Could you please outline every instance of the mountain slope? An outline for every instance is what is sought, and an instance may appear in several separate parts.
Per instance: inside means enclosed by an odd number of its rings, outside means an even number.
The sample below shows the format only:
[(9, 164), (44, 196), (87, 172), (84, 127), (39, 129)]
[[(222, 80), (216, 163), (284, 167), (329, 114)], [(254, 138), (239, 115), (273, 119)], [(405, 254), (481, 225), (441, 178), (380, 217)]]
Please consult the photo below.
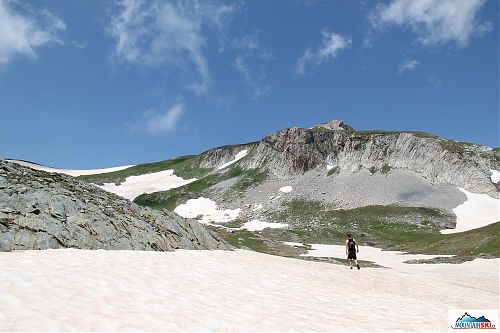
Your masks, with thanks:
[(193, 220), (184, 219), (172, 213), (157, 211), (141, 207), (115, 195), (65, 175), (36, 170), (16, 164), (0, 160), (0, 251), (55, 248), (68, 247), (87, 249), (103, 249), (156, 250), (165, 251), (179, 248), (190, 249), (229, 249), (230, 247), (215, 234)]
[[(291, 128), (276, 132), (257, 143), (245, 146), (247, 153), (245, 157), (225, 170), (218, 170), (193, 183), (165, 192), (140, 196), (136, 199), (143, 204), (171, 209), (190, 198), (211, 192), (219, 201), (229, 197), (238, 201), (240, 196), (245, 198), (237, 204), (255, 204), (267, 201), (272, 195), (275, 202), (280, 186), (293, 185), (294, 191), (286, 196), (290, 199), (297, 197), (307, 197), (324, 202), (334, 208), (353, 208), (370, 205), (398, 204), (442, 209), (449, 212), (455, 207), (467, 200), (467, 196), (458, 187), (471, 192), (486, 194), (494, 198), (499, 198), (499, 183), (494, 183), (491, 178), (491, 171), (500, 169), (499, 158), (496, 152), (489, 148), (473, 144), (459, 143), (429, 134), (410, 132), (358, 132), (350, 130), (332, 130), (322, 127), (310, 129)], [(227, 159), (218, 156), (234, 155), (239, 151), (234, 149), (228, 150), (223, 147), (211, 150), (212, 159), (206, 159), (199, 155), (204, 166), (212, 170)], [(181, 198), (173, 202), (172, 197)]]

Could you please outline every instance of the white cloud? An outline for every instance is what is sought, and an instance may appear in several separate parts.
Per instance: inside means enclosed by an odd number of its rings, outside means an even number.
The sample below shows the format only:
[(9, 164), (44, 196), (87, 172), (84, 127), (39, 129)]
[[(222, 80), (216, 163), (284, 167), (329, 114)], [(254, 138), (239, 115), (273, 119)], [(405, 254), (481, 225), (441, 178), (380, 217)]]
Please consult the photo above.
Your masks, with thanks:
[(350, 47), (352, 43), (352, 38), (349, 36), (344, 36), (333, 32), (323, 31), (323, 38), (321, 46), (316, 51), (312, 51), (309, 47), (305, 52), (304, 55), (297, 60), (296, 64), (294, 69), (296, 73), (300, 74), (304, 74), (306, 71), (306, 67), (310, 62), (313, 66), (317, 66), (326, 61), (327, 61), (336, 57), (339, 51), (346, 49)]
[(441, 79), (433, 75), (428, 75), (427, 80), (430, 84), (436, 87), (437, 87), (443, 84), (443, 83)]
[(145, 114), (146, 121), (145, 126), (146, 131), (151, 134), (158, 134), (168, 132), (175, 130), (178, 124), (180, 116), (185, 112), (184, 103), (177, 103), (170, 108), (166, 110), (162, 113), (157, 113), (149, 112)]
[[(0, 0), (0, 66), (5, 65), (17, 56), (24, 56), (32, 58), (36, 58), (38, 49), (43, 46), (62, 44), (59, 34), (65, 30), (65, 23), (55, 15), (46, 10), (42, 10), (35, 14), (21, 7), (14, 9), (11, 2)], [(23, 9), (23, 13), (19, 12)]]
[(234, 46), (240, 51), (236, 57), (235, 62), (235, 66), (238, 72), (242, 75), (245, 84), (252, 92), (252, 99), (256, 101), (261, 97), (269, 95), (271, 92), (271, 87), (267, 82), (267, 76), (264, 69), (266, 63), (276, 60), (274, 56), (267, 48), (263, 46), (257, 34), (244, 35)]
[(406, 59), (403, 63), (399, 65), (398, 72), (400, 75), (407, 71), (410, 71), (421, 65), (421, 64), (418, 60), (414, 59)]
[(211, 27), (221, 31), (235, 9), (235, 5), (217, 5), (209, 3), (199, 3), (195, 1), (188, 1), (175, 3), (171, 2), (155, 1), (127, 0), (122, 2), (119, 13), (112, 18), (108, 30), (115, 40), (114, 56), (119, 60), (125, 62), (139, 64), (150, 67), (157, 68), (167, 65), (174, 65), (182, 68), (193, 67), (200, 78), (189, 85), (190, 89), (198, 95), (207, 94), (211, 81), (211, 77), (207, 59), (204, 53), (206, 39), (203, 35), (203, 26)]
[(463, 47), (467, 46), (471, 37), (476, 36), (480, 36), (492, 29), (492, 24), (489, 22), (480, 23), (476, 16), (486, 0), (394, 0), (388, 4), (377, 6), (371, 14), (370, 19), (373, 27), (381, 29), (388, 25), (395, 25), (408, 28), (417, 35), (417, 39), (422, 45), (427, 46), (443, 44), (451, 42), (456, 43), (459, 47)]

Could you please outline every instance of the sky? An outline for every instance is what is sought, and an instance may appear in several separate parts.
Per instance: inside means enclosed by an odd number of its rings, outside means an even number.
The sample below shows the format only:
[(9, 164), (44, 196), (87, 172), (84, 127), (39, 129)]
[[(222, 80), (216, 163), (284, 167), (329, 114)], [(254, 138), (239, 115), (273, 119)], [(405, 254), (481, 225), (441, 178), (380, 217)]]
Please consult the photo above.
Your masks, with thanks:
[(87, 169), (158, 161), (181, 155), (196, 154), (217, 146), (257, 141), (277, 130), (294, 126), (307, 127), (333, 119), (340, 119), (356, 129), (411, 130), (430, 132), (447, 138), (499, 147), (499, 5), (497, 0), (453, 0), (323, 1), (319, 0), (199, 1), (62, 1), (0, 1), (0, 157), (20, 159), (60, 168)]

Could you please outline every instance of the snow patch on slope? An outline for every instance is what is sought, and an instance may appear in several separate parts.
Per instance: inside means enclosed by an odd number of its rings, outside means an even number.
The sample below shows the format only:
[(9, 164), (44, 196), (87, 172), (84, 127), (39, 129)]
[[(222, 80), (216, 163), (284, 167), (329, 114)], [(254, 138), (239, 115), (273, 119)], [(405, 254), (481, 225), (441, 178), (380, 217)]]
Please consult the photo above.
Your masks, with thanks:
[(446, 234), (461, 232), (481, 227), (500, 221), (500, 200), (492, 198), (486, 194), (480, 194), (472, 193), (460, 187), (459, 190), (466, 194), (468, 200), (451, 210), (456, 214), (457, 218), (456, 229), (445, 229), (440, 231), (441, 233)]
[(196, 218), (200, 216), (199, 222), (209, 224), (212, 222), (224, 223), (229, 222), (237, 218), (241, 210), (240, 208), (236, 209), (218, 209), (216, 203), (212, 200), (204, 197), (200, 197), (196, 199), (190, 199), (184, 204), (177, 206), (174, 210), (174, 212), (185, 218)]
[(285, 244), (291, 246), (300, 247), (304, 247), (305, 245), (301, 243), (297, 242), (285, 242), (287, 241), (283, 242)]
[(219, 170), (223, 169), (233, 164), (241, 159), (247, 155), (248, 151), (246, 149), (239, 152), (235, 155), (234, 159), (230, 161), (225, 163), (218, 167)]
[(263, 204), (257, 203), (255, 203), (253, 208), (252, 211), (256, 211), (262, 208), (263, 208)]
[(500, 172), (496, 170), (491, 169), (490, 171), (491, 173), (491, 181), (496, 184), (500, 181)]
[(283, 186), (285, 187), (281, 187), (279, 190), (280, 192), (285, 193), (290, 193), (293, 189), (293, 187), (291, 186)]
[(105, 183), (102, 186), (98, 185), (101, 189), (111, 192), (128, 199), (132, 200), (136, 197), (144, 193), (150, 193), (164, 191), (182, 186), (197, 180), (196, 178), (186, 180), (173, 174), (175, 170), (166, 170), (158, 172), (135, 176), (130, 176), (126, 178), (124, 182), (119, 185), (112, 183)]
[(249, 222), (246, 222), (241, 228), (241, 229), (245, 229), (251, 231), (259, 231), (263, 230), (267, 228), (283, 228), (288, 226), (288, 224), (280, 223), (271, 223), (258, 220), (253, 220)]
[(132, 167), (136, 165), (129, 165), (107, 168), (99, 169), (81, 170), (61, 169), (49, 167), (29, 162), (22, 161), (16, 160), (8, 160), (7, 161), (15, 163), (24, 166), (32, 168), (32, 169), (44, 171), (52, 173), (60, 173), (69, 175), (75, 177), (83, 175), (90, 175), (95, 174), (106, 173), (123, 170)]

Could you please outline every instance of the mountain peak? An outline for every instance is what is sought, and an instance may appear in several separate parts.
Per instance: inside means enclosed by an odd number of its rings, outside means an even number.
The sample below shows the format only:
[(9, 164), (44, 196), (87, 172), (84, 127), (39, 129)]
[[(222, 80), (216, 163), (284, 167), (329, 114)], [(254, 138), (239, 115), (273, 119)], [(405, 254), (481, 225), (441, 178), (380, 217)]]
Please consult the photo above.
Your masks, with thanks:
[(352, 127), (346, 124), (341, 120), (331, 120), (331, 121), (315, 125), (315, 127), (322, 127), (331, 130), (339, 130), (350, 131), (354, 130)]

